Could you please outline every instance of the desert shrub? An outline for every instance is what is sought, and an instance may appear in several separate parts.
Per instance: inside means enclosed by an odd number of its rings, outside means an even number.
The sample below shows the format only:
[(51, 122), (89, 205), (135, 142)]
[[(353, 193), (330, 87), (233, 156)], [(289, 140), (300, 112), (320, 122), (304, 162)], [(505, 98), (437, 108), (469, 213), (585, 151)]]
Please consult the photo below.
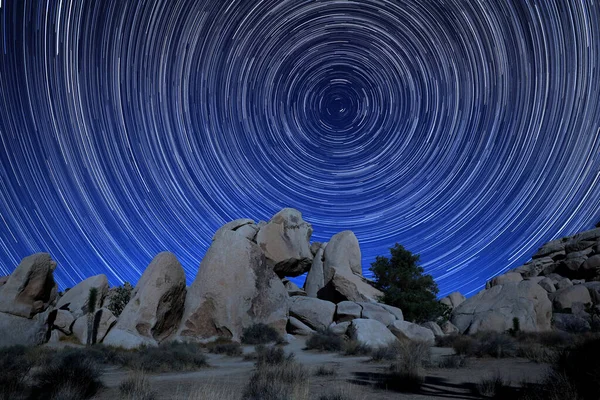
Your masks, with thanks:
[(437, 365), (438, 368), (452, 369), (463, 368), (467, 366), (467, 357), (463, 355), (450, 355), (441, 357)]
[(50, 364), (39, 368), (35, 373), (33, 377), (34, 386), (33, 391), (33, 397), (40, 399), (54, 398), (64, 400), (77, 400), (91, 398), (101, 386), (100, 378), (101, 372), (97, 363), (90, 357), (70, 352), (58, 352)]
[(558, 351), (547, 347), (542, 345), (538, 343), (528, 343), (526, 344), (520, 344), (517, 351), (517, 356), (521, 357), (526, 358), (531, 361), (538, 363), (554, 363), (557, 359), (558, 355)]
[(292, 361), (296, 357), (293, 353), (286, 355), (284, 350), (280, 347), (268, 347), (263, 345), (259, 345), (255, 347), (256, 359), (256, 365), (258, 369), (264, 366), (275, 366), (284, 364)]
[(319, 376), (333, 376), (337, 375), (337, 371), (334, 367), (330, 367), (322, 365), (315, 370), (314, 375)]
[(468, 356), (473, 356), (477, 354), (478, 348), (478, 344), (477, 340), (470, 336), (466, 335), (457, 335), (454, 339), (451, 347), (455, 350), (456, 354)]
[(493, 375), (494, 376), (484, 378), (473, 387), (474, 394), (487, 398), (491, 398), (504, 399), (511, 395), (510, 386), (510, 382), (504, 379), (502, 375), (498, 372)]
[(21, 395), (26, 389), (25, 381), (34, 363), (26, 357), (27, 349), (23, 346), (12, 346), (14, 347), (0, 348), (0, 399), (7, 400), (14, 399)]
[(428, 363), (430, 358), (430, 347), (427, 343), (419, 341), (401, 341), (398, 347), (398, 359), (392, 364), (385, 380), (385, 386), (389, 389), (404, 392), (418, 392), (424, 381), (424, 364)]
[(277, 342), (281, 340), (279, 332), (272, 327), (262, 323), (258, 323), (251, 326), (243, 330), (241, 339), (242, 343), (247, 344), (255, 345), (260, 344), (266, 344), (272, 342)]
[(517, 352), (517, 343), (514, 338), (509, 335), (490, 331), (491, 332), (480, 332), (476, 334), (477, 346), (476, 354), (480, 357), (489, 356), (497, 358), (512, 357), (516, 356)]
[(112, 312), (115, 317), (119, 317), (127, 304), (131, 298), (131, 294), (133, 290), (132, 284), (125, 282), (123, 286), (119, 286), (112, 289), (110, 295), (110, 300), (109, 304), (107, 308)]
[(324, 394), (319, 397), (318, 396), (318, 400), (354, 400), (356, 397), (351, 393), (350, 389), (346, 388), (334, 388), (330, 393)]
[(217, 354), (224, 354), (228, 356), (240, 356), (244, 353), (240, 344), (235, 342), (230, 342), (228, 343), (217, 343), (211, 344), (207, 346), (210, 353)]
[(343, 343), (343, 354), (347, 356), (365, 356), (371, 354), (372, 348), (366, 345), (355, 340), (350, 340)]
[(530, 384), (521, 385), (522, 387), (521, 392), (518, 397), (518, 400), (578, 400), (581, 398), (572, 382), (563, 374), (559, 373), (551, 373), (544, 381), (541, 385), (537, 384), (532, 385)]
[(311, 350), (328, 351), (337, 352), (342, 350), (344, 345), (343, 339), (339, 336), (333, 333), (330, 329), (314, 332), (309, 338), (306, 343), (306, 348)]
[(395, 360), (398, 356), (400, 352), (400, 345), (397, 341), (386, 346), (378, 347), (371, 351), (371, 357), (372, 361), (380, 361), (387, 360), (385, 361)]
[(156, 399), (156, 393), (152, 390), (150, 382), (146, 376), (141, 372), (136, 372), (124, 380), (119, 386), (119, 391), (124, 399), (133, 400), (152, 400)]
[(208, 365), (205, 355), (199, 345), (191, 343), (169, 343), (162, 344), (157, 347), (143, 347), (131, 352), (123, 352), (124, 356), (123, 365), (134, 370), (142, 370), (148, 372), (190, 371), (199, 369)]
[(236, 392), (235, 389), (229, 386), (215, 383), (210, 383), (208, 384), (203, 384), (194, 388), (192, 392), (187, 398), (187, 400), (230, 400), (239, 398), (239, 393)]
[(384, 293), (379, 300), (384, 303), (402, 309), (405, 319), (409, 321), (422, 322), (435, 320), (439, 317), (448, 314), (448, 307), (438, 301), (436, 297), (439, 290), (432, 276), (424, 273), (424, 269), (418, 265), (420, 256), (413, 254), (397, 243), (390, 250), (391, 258), (377, 256), (376, 261), (372, 263), (370, 269), (373, 273), (376, 287)]
[(448, 334), (443, 336), (439, 336), (435, 338), (435, 344), (437, 347), (452, 348), (454, 344), (455, 341), (459, 340), (463, 337), (461, 334), (453, 333), (452, 334)]
[(600, 339), (597, 338), (589, 340), (577, 345), (573, 348), (565, 351), (560, 355), (554, 368), (556, 374), (563, 375), (568, 380), (583, 399), (587, 400), (600, 398)]
[(249, 382), (244, 389), (242, 396), (242, 400), (308, 400), (309, 382), (309, 375), (306, 369), (292, 360), (276, 366), (264, 365), (258, 368), (251, 377)]

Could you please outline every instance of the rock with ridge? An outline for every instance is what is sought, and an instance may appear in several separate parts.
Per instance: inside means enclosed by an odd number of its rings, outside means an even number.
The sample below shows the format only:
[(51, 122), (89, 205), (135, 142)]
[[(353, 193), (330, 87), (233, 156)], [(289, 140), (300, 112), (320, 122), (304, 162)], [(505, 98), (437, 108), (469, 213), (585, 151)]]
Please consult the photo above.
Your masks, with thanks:
[(56, 262), (52, 260), (49, 254), (45, 253), (37, 253), (24, 258), (10, 276), (0, 291), (0, 312), (8, 313), (17, 316), (28, 318), (47, 309), (55, 300), (57, 295), (57, 286), (54, 280), (53, 273), (56, 267)]
[(556, 288), (559, 290), (572, 286), (573, 286), (573, 284), (571, 280), (567, 278), (563, 278), (556, 283)]
[(325, 286), (324, 277), (324, 269), (323, 261), (324, 249), (320, 247), (316, 252), (310, 269), (308, 272), (304, 287), (307, 296), (312, 297), (317, 297), (319, 291)]
[(47, 312), (39, 313), (31, 318), (27, 318), (6, 313), (0, 312), (0, 348), (18, 345), (29, 346), (36, 346), (47, 342), (50, 336), (50, 331), (47, 322)]
[(362, 306), (355, 302), (348, 301), (344, 301), (337, 304), (336, 315), (335, 319), (338, 323), (340, 322), (351, 321), (355, 319), (361, 318), (362, 312)]
[(313, 230), (311, 225), (302, 219), (302, 214), (297, 210), (289, 208), (285, 208), (273, 216), (269, 222), (259, 230), (256, 236), (256, 242), (264, 252), (269, 264), (280, 277), (288, 276), (293, 277), (298, 276), (306, 272), (310, 269), (312, 263), (313, 257), (310, 247), (310, 238)]
[(318, 293), (318, 297), (336, 303), (343, 301), (368, 302), (376, 302), (383, 294), (378, 290), (366, 279), (362, 276), (360, 248), (356, 237), (352, 231), (343, 231), (333, 236), (326, 246), (324, 253), (324, 279), (325, 285)]
[(395, 342), (397, 339), (388, 328), (379, 321), (371, 319), (354, 319), (351, 323), (347, 330), (347, 333), (350, 338), (362, 344), (372, 348), (384, 347)]
[(572, 240), (568, 242), (567, 242), (565, 246), (565, 249), (566, 253), (570, 253), (579, 252), (592, 248), (596, 242), (595, 241), (585, 240)]
[(389, 330), (399, 339), (408, 339), (414, 341), (422, 341), (431, 344), (435, 343), (435, 337), (433, 332), (429, 329), (407, 321), (395, 321), (394, 323), (388, 326)]
[(367, 302), (359, 303), (362, 308), (361, 318), (378, 320), (380, 322), (384, 325), (387, 326), (393, 323), (397, 318), (380, 305), (381, 304)]
[(446, 305), (451, 309), (453, 309), (457, 307), (461, 304), (466, 300), (466, 297), (459, 292), (452, 292), (452, 293), (445, 297), (441, 299), (440, 300), (441, 303)]
[(309, 327), (301, 321), (290, 315), (288, 322), (287, 328), (287, 332), (294, 335), (307, 336), (316, 332), (313, 329)]
[(525, 278), (537, 277), (539, 275), (543, 273), (549, 273), (556, 268), (556, 261), (552, 258), (547, 256), (541, 258), (533, 259), (529, 262), (515, 269), (510, 272), (515, 272), (521, 274)]
[(57, 308), (70, 311), (76, 319), (77, 318), (88, 313), (88, 307), (89, 293), (91, 288), (95, 288), (97, 291), (97, 297), (95, 306), (95, 310), (101, 307), (104, 298), (108, 292), (109, 287), (107, 277), (101, 274), (86, 279), (72, 288), (59, 299), (57, 303)]
[(71, 329), (75, 319), (71, 313), (67, 310), (62, 310), (53, 310), (53, 316), (52, 327), (59, 330), (67, 335), (72, 333)]
[(582, 275), (586, 277), (591, 277), (600, 276), (600, 254), (596, 254), (587, 259), (582, 265), (581, 268)]
[(314, 298), (301, 296), (291, 297), (289, 304), (289, 311), (290, 315), (296, 318), (314, 330), (324, 330), (332, 324), (336, 309), (336, 305), (330, 302)]
[[(130, 300), (122, 312), (116, 325), (110, 331), (104, 340), (104, 344), (131, 348), (147, 345), (154, 346), (171, 336), (177, 329), (182, 315), (186, 293), (186, 283), (184, 270), (174, 254), (167, 252), (162, 252), (153, 259), (141, 277), (132, 293)], [(239, 236), (241, 240), (249, 241)], [(235, 232), (230, 233), (237, 236)]]
[(517, 283), (523, 280), (523, 279), (520, 273), (514, 272), (510, 272), (505, 274), (494, 277), (493, 279), (486, 284), (486, 288), (488, 289), (491, 287), (504, 284), (513, 282)]
[(436, 337), (441, 337), (445, 336), (445, 334), (437, 323), (433, 321), (424, 322), (421, 326), (425, 328), (430, 330), (434, 335)]
[(495, 286), (487, 290), (483, 290), (476, 295), (468, 299), (459, 306), (453, 310), (451, 321), (463, 333), (473, 334), (479, 331), (489, 330), (499, 332), (504, 332), (511, 328), (515, 317), (519, 319), (521, 330), (530, 332), (551, 330), (552, 303), (548, 298), (548, 293), (540, 286), (534, 282), (528, 281), (522, 281), (517, 283), (511, 283)]
[(258, 245), (231, 231), (224, 231), (212, 243), (200, 265), (199, 271), (186, 296), (184, 314), (177, 335), (178, 340), (206, 342), (221, 337), (227, 337), (239, 342), (244, 329), (256, 324), (261, 323), (271, 326), (284, 335), (288, 319), (288, 293), (281, 280), (275, 273)]
[(555, 310), (559, 311), (572, 308), (573, 303), (579, 302), (586, 304), (591, 304), (592, 302), (590, 294), (587, 288), (583, 285), (576, 285), (561, 289), (552, 294), (553, 304)]
[(566, 241), (562, 239), (558, 239), (547, 243), (542, 246), (532, 257), (533, 259), (540, 258), (553, 254), (566, 251), (565, 250)]

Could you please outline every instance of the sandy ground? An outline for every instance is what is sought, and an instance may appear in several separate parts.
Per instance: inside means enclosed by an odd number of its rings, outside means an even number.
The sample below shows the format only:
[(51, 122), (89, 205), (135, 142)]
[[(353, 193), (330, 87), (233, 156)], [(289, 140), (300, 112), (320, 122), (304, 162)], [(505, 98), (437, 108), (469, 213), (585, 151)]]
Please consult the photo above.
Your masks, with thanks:
[[(285, 347), (286, 352), (294, 352), (296, 361), (313, 370), (322, 365), (334, 367), (337, 371), (336, 376), (310, 376), (310, 399), (318, 399), (320, 395), (329, 393), (341, 388), (354, 396), (356, 400), (371, 399), (478, 399), (471, 393), (471, 388), (483, 379), (499, 374), (506, 380), (517, 386), (523, 382), (538, 382), (545, 376), (548, 366), (544, 364), (537, 364), (525, 359), (516, 358), (504, 359), (469, 359), (467, 367), (458, 369), (427, 369), (425, 382), (419, 394), (406, 394), (386, 390), (377, 384), (389, 366), (389, 362), (374, 363), (369, 361), (369, 357), (349, 357), (331, 353), (320, 353), (303, 350), (305, 343), (301, 338), (293, 341)], [(201, 400), (201, 388), (206, 386), (220, 390), (240, 393), (252, 374), (254, 366), (253, 361), (245, 361), (240, 357), (230, 357), (210, 354), (208, 356), (211, 367), (199, 371), (182, 373), (148, 374), (152, 387), (157, 393), (159, 399)], [(108, 368), (103, 375), (104, 388), (95, 398), (101, 400), (114, 400), (120, 398), (118, 387), (122, 380), (127, 377), (130, 371), (116, 368)], [(452, 349), (445, 348), (432, 348), (432, 359), (452, 353)], [(253, 347), (244, 347), (244, 352), (253, 352)]]

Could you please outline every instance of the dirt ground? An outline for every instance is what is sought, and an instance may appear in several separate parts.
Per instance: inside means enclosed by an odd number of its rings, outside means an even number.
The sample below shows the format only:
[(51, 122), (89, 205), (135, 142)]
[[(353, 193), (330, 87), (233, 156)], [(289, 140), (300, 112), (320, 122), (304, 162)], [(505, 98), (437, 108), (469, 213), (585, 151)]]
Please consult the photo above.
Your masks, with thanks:
[[(522, 358), (493, 359), (489, 358), (469, 359), (467, 366), (459, 369), (427, 369), (425, 383), (418, 394), (399, 393), (387, 390), (378, 385), (390, 362), (377, 363), (369, 361), (369, 357), (349, 357), (332, 353), (320, 353), (303, 350), (305, 343), (301, 337), (285, 346), (286, 352), (295, 354), (296, 361), (313, 371), (321, 365), (334, 367), (337, 371), (336, 376), (310, 376), (310, 399), (317, 399), (322, 395), (340, 389), (352, 394), (355, 399), (409, 399), (413, 400), (440, 399), (475, 399), (480, 398), (472, 394), (471, 388), (483, 379), (499, 374), (514, 386), (518, 386), (524, 382), (534, 383), (543, 380), (549, 366), (545, 364), (538, 364)], [(202, 388), (210, 387), (227, 392), (240, 393), (248, 381), (254, 368), (253, 361), (244, 361), (242, 357), (231, 357), (209, 354), (208, 359), (211, 366), (196, 372), (152, 374), (148, 375), (153, 389), (158, 393), (158, 399), (199, 400), (204, 399), (201, 394)], [(106, 370), (103, 376), (104, 389), (94, 398), (101, 400), (113, 400), (121, 398), (117, 387), (131, 372), (123, 369), (113, 368)], [(432, 352), (433, 359), (453, 353), (452, 349), (433, 347)], [(244, 353), (253, 352), (253, 346), (244, 347)]]

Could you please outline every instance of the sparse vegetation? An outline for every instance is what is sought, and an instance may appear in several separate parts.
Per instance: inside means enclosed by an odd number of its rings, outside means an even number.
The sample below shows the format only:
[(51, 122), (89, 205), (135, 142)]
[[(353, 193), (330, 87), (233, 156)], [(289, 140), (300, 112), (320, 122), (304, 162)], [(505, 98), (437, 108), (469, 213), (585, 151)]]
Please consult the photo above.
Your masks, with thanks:
[(344, 341), (343, 350), (343, 354), (347, 356), (363, 356), (370, 355), (372, 351), (372, 348), (366, 345), (355, 340), (350, 340), (345, 342)]
[(463, 368), (467, 366), (468, 362), (467, 357), (463, 355), (458, 355), (457, 354), (453, 355), (445, 356), (441, 357), (437, 365), (438, 368), (452, 369)]
[(148, 372), (163, 372), (196, 370), (208, 366), (206, 357), (199, 345), (191, 343), (168, 343), (162, 344), (157, 347), (143, 347), (134, 351), (124, 352), (122, 362), (123, 366), (136, 370), (142, 370)]
[(25, 380), (34, 363), (26, 356), (27, 349), (23, 346), (15, 346), (6, 348), (0, 348), (0, 399), (5, 400), (17, 399), (22, 395), (25, 390)]
[(240, 356), (243, 354), (242, 348), (240, 344), (236, 342), (233, 342), (229, 340), (221, 340), (216, 342), (210, 343), (207, 347), (210, 353), (217, 354), (224, 354), (231, 357)]
[[(279, 361), (276, 365), (257, 362), (257, 369), (250, 379), (244, 390), (241, 400), (308, 400), (309, 382), (309, 375), (307, 370), (302, 366), (294, 362), (292, 357), (282, 360), (277, 357)], [(279, 347), (274, 349), (282, 350)]]
[(331, 330), (327, 329), (328, 330), (319, 331), (315, 333), (310, 336), (306, 343), (306, 348), (312, 350), (325, 351), (338, 352), (343, 350), (344, 344), (344, 340), (340, 336), (335, 334)]
[(405, 319), (409, 321), (421, 322), (430, 321), (447, 314), (448, 307), (438, 301), (436, 297), (439, 290), (432, 276), (424, 273), (424, 269), (418, 265), (420, 256), (413, 254), (397, 242), (394, 247), (390, 249), (391, 257), (377, 256), (376, 261), (372, 263), (370, 269), (373, 273), (376, 287), (383, 292), (380, 302), (402, 309)]
[(517, 336), (520, 331), (520, 320), (516, 317), (514, 317), (512, 321), (513, 326), (508, 331), (509, 334), (514, 337)]
[(424, 381), (424, 364), (428, 363), (430, 358), (430, 348), (427, 343), (418, 341), (402, 341), (398, 347), (398, 359), (391, 365), (385, 384), (388, 389), (404, 392), (418, 392)]
[(277, 330), (272, 327), (262, 323), (258, 323), (244, 329), (242, 335), (241, 339), (242, 343), (252, 345), (265, 344), (273, 342), (279, 342), (282, 340), (281, 336)]
[(255, 349), (256, 357), (256, 365), (258, 369), (265, 366), (275, 366), (284, 364), (293, 361), (294, 357), (295, 357), (293, 353), (286, 355), (284, 350), (280, 347), (270, 347), (262, 345), (258, 345)]
[(493, 376), (484, 378), (478, 383), (474, 386), (474, 390), (475, 394), (486, 398), (490, 398), (503, 399), (507, 398), (510, 394), (509, 388), (510, 386), (510, 382), (506, 381), (500, 372), (496, 372)]
[(121, 286), (113, 288), (110, 298), (110, 302), (107, 308), (112, 312), (115, 317), (119, 317), (127, 304), (131, 298), (131, 294), (133, 290), (132, 284), (126, 282)]
[(120, 385), (119, 390), (123, 398), (130, 400), (152, 400), (156, 399), (156, 393), (152, 390), (150, 382), (143, 372), (135, 372), (123, 381)]
[(321, 365), (315, 370), (314, 375), (317, 376), (333, 376), (337, 375), (337, 371), (335, 368), (328, 366)]
[(386, 346), (374, 348), (371, 352), (371, 357), (372, 361), (388, 361), (395, 360), (401, 352), (400, 345), (397, 341)]

